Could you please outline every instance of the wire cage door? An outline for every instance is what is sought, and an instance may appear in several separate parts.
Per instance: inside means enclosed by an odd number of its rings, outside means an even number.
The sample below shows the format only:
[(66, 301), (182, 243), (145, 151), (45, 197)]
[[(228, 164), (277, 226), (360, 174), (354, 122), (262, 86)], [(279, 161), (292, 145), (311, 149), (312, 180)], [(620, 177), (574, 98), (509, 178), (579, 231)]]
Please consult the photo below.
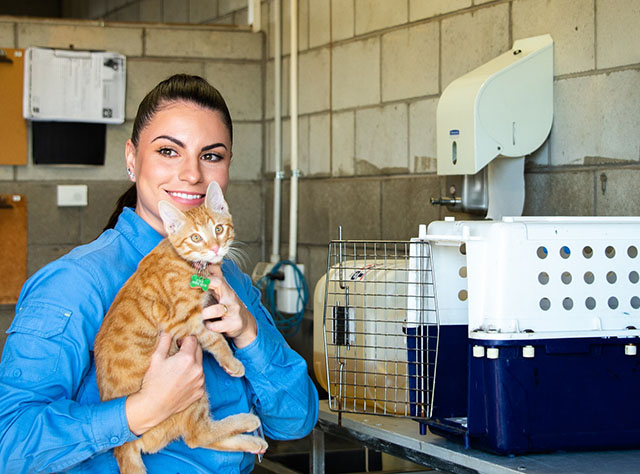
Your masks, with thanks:
[(431, 244), (417, 239), (413, 241), (355, 241), (339, 240), (330, 242), (326, 277), (323, 321), (325, 358), (330, 409), (336, 411), (398, 416), (425, 419), (430, 417), (437, 364), (439, 325)]

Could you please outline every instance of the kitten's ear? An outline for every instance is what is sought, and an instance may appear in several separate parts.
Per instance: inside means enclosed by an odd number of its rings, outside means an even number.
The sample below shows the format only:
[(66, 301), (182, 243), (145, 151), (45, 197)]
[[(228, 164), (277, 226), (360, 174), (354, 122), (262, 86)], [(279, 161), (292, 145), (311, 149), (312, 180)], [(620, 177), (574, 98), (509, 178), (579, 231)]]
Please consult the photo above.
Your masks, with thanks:
[(207, 190), (205, 202), (205, 206), (210, 210), (215, 212), (229, 214), (229, 210), (228, 205), (225, 200), (221, 189), (219, 185), (216, 181), (212, 181), (209, 185)]
[(186, 222), (186, 218), (185, 214), (169, 202), (167, 201), (160, 201), (158, 204), (158, 208), (160, 216), (163, 221), (167, 234), (173, 234), (182, 229)]

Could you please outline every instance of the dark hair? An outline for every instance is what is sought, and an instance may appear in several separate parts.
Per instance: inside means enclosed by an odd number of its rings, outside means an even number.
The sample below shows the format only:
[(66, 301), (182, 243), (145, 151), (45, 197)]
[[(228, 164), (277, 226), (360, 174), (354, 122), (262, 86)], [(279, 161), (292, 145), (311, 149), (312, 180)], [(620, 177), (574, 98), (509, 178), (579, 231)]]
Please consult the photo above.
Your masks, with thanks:
[[(161, 82), (150, 91), (140, 103), (134, 122), (131, 138), (133, 145), (137, 147), (140, 134), (157, 112), (169, 104), (182, 101), (191, 102), (208, 109), (219, 112), (229, 132), (231, 141), (233, 141), (233, 133), (232, 120), (227, 106), (220, 92), (200, 76), (181, 74), (176, 74)], [(135, 182), (117, 201), (116, 208), (112, 214), (104, 230), (115, 227), (120, 214), (125, 207), (135, 207), (137, 200), (137, 192)]]

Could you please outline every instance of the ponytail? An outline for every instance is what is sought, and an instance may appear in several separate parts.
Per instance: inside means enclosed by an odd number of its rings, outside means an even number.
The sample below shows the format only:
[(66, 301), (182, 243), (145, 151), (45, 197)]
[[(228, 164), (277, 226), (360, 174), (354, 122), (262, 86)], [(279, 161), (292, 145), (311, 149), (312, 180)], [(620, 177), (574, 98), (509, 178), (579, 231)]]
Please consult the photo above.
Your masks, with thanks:
[(135, 183), (129, 187), (125, 193), (121, 195), (116, 204), (116, 208), (110, 217), (108, 222), (104, 229), (105, 230), (109, 229), (114, 228), (118, 220), (119, 216), (125, 207), (130, 207), (135, 208), (137, 200), (137, 192)]

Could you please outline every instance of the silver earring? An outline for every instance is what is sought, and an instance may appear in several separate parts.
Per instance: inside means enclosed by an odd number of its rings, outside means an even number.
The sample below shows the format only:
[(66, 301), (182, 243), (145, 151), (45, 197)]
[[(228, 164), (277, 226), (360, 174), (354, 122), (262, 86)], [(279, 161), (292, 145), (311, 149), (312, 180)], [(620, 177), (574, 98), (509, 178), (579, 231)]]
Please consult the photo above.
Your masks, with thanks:
[(133, 171), (129, 168), (126, 169), (127, 173), (130, 179), (130, 180), (134, 181), (135, 179), (135, 175)]

